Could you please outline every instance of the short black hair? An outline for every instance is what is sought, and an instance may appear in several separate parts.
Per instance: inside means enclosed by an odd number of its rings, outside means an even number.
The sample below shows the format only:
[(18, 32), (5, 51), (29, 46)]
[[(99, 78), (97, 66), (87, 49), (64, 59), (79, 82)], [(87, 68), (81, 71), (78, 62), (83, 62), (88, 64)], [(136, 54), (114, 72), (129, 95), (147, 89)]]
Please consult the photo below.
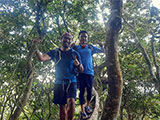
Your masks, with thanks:
[(79, 36), (78, 36), (79, 38), (80, 34), (85, 33), (88, 35), (88, 32), (84, 30), (82, 30), (79, 32)]

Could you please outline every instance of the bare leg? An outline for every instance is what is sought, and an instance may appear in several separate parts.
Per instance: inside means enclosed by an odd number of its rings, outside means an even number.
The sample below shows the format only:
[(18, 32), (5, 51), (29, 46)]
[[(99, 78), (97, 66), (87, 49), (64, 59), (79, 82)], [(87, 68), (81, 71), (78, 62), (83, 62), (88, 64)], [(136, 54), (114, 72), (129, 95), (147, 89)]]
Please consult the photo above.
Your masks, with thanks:
[(68, 116), (68, 120), (73, 120), (74, 115), (75, 111), (75, 99), (73, 98), (69, 98), (67, 101), (67, 108), (68, 106), (67, 112)]
[(83, 103), (81, 106), (81, 112), (84, 113), (85, 112), (84, 105)]
[(88, 107), (90, 103), (91, 102), (87, 100), (86, 108), (87, 107)]
[(86, 114), (84, 104), (82, 104), (81, 107), (81, 118), (84, 119), (86, 119), (90, 117)]
[(89, 107), (90, 103), (90, 102), (91, 101), (87, 100), (86, 108), (86, 112), (89, 114), (93, 112), (91, 108)]
[(66, 105), (60, 105), (60, 120), (67, 120), (67, 116)]

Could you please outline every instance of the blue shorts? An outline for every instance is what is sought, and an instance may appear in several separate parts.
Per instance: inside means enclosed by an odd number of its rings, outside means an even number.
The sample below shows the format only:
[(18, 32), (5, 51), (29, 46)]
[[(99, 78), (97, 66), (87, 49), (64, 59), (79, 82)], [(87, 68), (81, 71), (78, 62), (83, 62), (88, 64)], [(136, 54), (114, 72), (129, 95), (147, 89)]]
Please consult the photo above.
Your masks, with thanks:
[(55, 84), (54, 87), (54, 94), (53, 103), (56, 104), (62, 105), (67, 104), (67, 100), (68, 98), (72, 98), (76, 99), (77, 85), (77, 84), (78, 83), (74, 82), (69, 84), (63, 84), (65, 85), (61, 84)]

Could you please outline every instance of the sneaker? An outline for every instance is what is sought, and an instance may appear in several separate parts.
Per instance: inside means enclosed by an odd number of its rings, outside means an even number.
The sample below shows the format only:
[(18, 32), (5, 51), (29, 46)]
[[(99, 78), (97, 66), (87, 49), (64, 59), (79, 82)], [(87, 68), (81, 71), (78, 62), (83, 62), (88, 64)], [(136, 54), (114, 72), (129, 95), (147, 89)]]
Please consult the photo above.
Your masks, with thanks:
[(87, 114), (91, 114), (93, 111), (89, 106), (87, 107), (85, 107), (85, 111)]
[(82, 113), (81, 111), (81, 119), (84, 120), (88, 119), (90, 117), (84, 112)]

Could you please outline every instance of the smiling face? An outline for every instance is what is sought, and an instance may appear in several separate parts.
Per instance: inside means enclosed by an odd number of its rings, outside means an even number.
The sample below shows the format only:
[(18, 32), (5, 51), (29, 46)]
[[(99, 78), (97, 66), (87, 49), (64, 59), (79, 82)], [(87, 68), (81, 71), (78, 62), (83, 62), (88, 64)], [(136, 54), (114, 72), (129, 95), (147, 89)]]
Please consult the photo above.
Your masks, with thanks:
[(69, 48), (71, 46), (72, 38), (70, 35), (65, 34), (64, 36), (63, 34), (62, 41), (62, 46), (65, 48)]
[(86, 33), (81, 33), (79, 36), (79, 41), (81, 45), (83, 44), (87, 44), (88, 40), (88, 34)]

